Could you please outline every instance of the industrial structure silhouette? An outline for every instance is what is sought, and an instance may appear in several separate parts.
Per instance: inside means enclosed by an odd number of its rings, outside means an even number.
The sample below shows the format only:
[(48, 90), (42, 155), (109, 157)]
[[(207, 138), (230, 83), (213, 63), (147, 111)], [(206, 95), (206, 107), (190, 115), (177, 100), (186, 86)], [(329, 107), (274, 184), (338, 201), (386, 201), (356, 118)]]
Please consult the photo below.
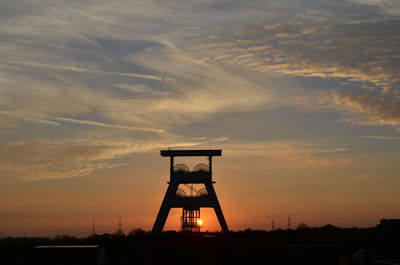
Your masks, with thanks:
[[(170, 157), (170, 179), (168, 187), (156, 219), (152, 229), (152, 234), (156, 235), (161, 233), (163, 229), (171, 208), (182, 208), (181, 225), (181, 230), (186, 231), (199, 232), (202, 224), (200, 217), (200, 207), (213, 208), (220, 224), (222, 231), (226, 234), (230, 233), (215, 191), (213, 185), (215, 183), (212, 179), (212, 156), (222, 156), (222, 150), (213, 150), (161, 150), (160, 154), (164, 157)], [(174, 164), (174, 157), (192, 157), (203, 156), (208, 157), (208, 165), (201, 163), (196, 165), (192, 171), (184, 164)], [(178, 187), (182, 184), (190, 188), (190, 194), (186, 194), (184, 190)], [(193, 184), (203, 184), (205, 188), (197, 190), (193, 190)]]

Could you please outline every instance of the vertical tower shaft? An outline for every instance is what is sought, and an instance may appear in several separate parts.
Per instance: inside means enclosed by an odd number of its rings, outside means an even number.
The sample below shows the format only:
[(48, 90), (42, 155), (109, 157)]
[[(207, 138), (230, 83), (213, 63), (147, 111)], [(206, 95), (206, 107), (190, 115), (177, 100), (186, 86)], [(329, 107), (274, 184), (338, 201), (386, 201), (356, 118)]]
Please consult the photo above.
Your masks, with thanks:
[[(182, 230), (189, 229), (200, 217), (200, 208), (213, 208), (220, 224), (222, 231), (226, 234), (230, 233), (214, 188), (212, 178), (212, 156), (221, 156), (222, 150), (161, 150), (161, 156), (165, 156), (170, 157), (170, 179), (167, 190), (164, 197), (159, 211), (152, 229), (152, 234), (156, 235), (162, 232), (171, 208), (183, 208), (181, 223)], [(189, 157), (192, 156), (203, 156), (208, 157), (209, 165), (199, 164), (191, 171), (185, 165), (181, 164), (175, 165), (173, 158), (177, 156)], [(180, 184), (203, 184), (207, 192), (203, 194), (190, 196), (177, 195), (178, 188)], [(190, 231), (200, 231), (197, 227)], [(182, 222), (187, 222), (184, 226)]]

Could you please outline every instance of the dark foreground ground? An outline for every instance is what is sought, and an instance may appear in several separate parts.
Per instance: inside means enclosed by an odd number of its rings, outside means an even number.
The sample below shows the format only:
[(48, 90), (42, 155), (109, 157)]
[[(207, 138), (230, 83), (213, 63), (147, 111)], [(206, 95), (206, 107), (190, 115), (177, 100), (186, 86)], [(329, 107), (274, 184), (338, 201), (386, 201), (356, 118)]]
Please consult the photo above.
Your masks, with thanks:
[[(36, 246), (43, 245), (98, 245), (105, 254), (105, 261), (96, 261), (92, 264), (107, 264), (111, 265), (134, 264), (234, 264), (238, 261), (242, 264), (260, 264), (283, 265), (293, 264), (326, 265), (339, 265), (378, 264), (373, 260), (391, 260), (400, 259), (399, 238), (385, 243), (382, 236), (382, 230), (379, 226), (365, 229), (353, 228), (339, 228), (329, 225), (317, 228), (305, 228), (293, 230), (259, 231), (248, 230), (231, 233), (233, 240), (229, 241), (222, 234), (214, 233), (189, 234), (173, 232), (164, 232), (161, 236), (155, 237), (140, 229), (133, 231), (128, 235), (109, 234), (97, 235), (86, 238), (75, 238), (67, 236), (61, 236), (54, 238), (6, 238), (0, 239), (0, 265), (19, 264), (45, 265), (49, 264), (60, 265), (68, 264), (80, 265), (79, 257), (73, 257), (74, 253), (64, 257), (56, 257), (51, 261), (46, 260), (52, 253), (39, 253)], [(77, 260), (74, 262), (67, 262), (68, 258)], [(43, 254), (47, 257), (38, 257)]]

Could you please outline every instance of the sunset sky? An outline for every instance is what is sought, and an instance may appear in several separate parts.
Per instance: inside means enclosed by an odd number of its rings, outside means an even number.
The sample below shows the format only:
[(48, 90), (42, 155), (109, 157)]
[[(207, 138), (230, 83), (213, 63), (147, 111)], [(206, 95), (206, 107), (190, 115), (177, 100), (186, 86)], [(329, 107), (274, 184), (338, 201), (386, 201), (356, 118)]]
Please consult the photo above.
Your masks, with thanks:
[[(373, 227), (383, 218), (400, 218), (400, 2), (396, 0), (242, 0), (161, 0), (107, 1), (1, 0), (0, 9), (0, 236), (32, 236), (68, 233), (78, 236), (90, 233), (95, 218), (98, 233), (116, 231), (120, 216), (125, 233), (134, 228), (151, 229), (167, 187), (169, 160), (160, 156), (159, 149), (222, 149), (222, 156), (214, 159), (215, 188), (230, 229), (271, 229), (272, 218), (277, 228), (286, 228), (289, 213), (294, 228), (301, 222), (315, 227), (330, 224), (345, 227)], [(211, 209), (202, 210), (205, 230), (220, 230)], [(172, 210), (165, 229), (179, 229), (179, 210)], [(185, 161), (191, 169), (198, 161)]]

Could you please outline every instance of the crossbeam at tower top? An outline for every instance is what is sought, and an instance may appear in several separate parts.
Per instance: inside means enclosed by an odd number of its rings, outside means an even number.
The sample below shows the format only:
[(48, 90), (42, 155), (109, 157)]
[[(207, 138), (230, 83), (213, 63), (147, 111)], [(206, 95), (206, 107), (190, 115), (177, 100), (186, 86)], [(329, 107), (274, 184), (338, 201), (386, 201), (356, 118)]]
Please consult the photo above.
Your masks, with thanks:
[(209, 157), (216, 156), (221, 156), (222, 154), (222, 150), (218, 149), (205, 149), (203, 150), (161, 150), (160, 152), (161, 156), (165, 157), (186, 156), (205, 156)]
[[(226, 235), (230, 233), (213, 185), (215, 183), (212, 179), (212, 164), (213, 156), (222, 156), (222, 150), (218, 149), (176, 150), (168, 149), (159, 151), (162, 157), (169, 157), (170, 161), (170, 181), (168, 181), (168, 187), (162, 203), (152, 230), (152, 234), (160, 234), (162, 231), (171, 208), (183, 208), (182, 221), (184, 225), (182, 228), (184, 230), (195, 225), (196, 229), (190, 231), (200, 231), (197, 222), (200, 217), (200, 208), (213, 208), (223, 231)], [(207, 157), (208, 161), (208, 165), (203, 163), (197, 164), (191, 171), (185, 164), (174, 164), (175, 158), (180, 157), (201, 157), (199, 156)], [(200, 184), (204, 185), (203, 193), (199, 193), (199, 196), (182, 196), (179, 185), (195, 185)]]

